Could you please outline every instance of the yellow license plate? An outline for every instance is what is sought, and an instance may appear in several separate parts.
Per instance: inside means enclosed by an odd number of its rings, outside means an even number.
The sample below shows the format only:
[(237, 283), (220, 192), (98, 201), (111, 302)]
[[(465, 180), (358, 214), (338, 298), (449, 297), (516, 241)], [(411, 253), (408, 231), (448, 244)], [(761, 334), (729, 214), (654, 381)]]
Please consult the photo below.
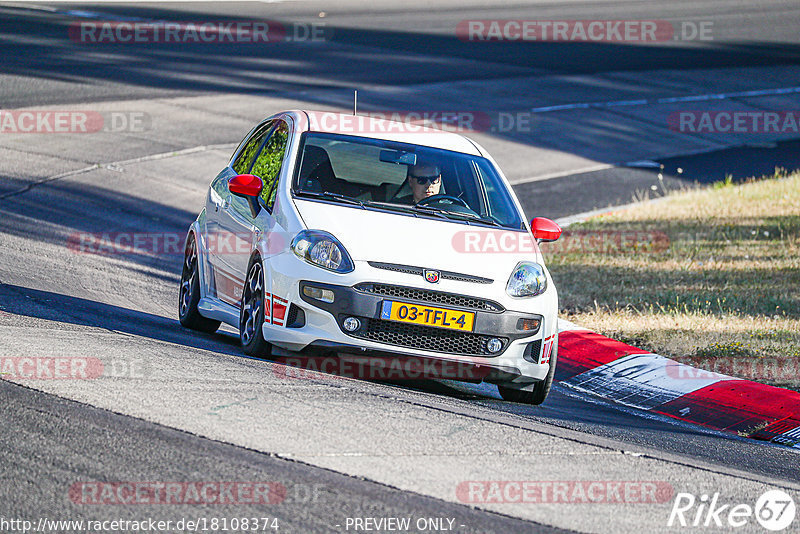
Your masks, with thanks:
[(382, 301), (381, 319), (403, 322), (463, 331), (473, 331), (475, 312), (468, 312), (392, 301)]

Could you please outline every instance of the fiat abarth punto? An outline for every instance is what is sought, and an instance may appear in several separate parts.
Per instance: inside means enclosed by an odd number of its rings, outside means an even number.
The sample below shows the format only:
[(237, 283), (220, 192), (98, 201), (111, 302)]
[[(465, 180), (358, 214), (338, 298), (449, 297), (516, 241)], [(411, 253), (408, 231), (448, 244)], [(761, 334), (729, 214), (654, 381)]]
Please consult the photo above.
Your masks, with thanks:
[(561, 229), (551, 220), (538, 217), (528, 224), (518, 201), (496, 163), (480, 145), (455, 132), (356, 115), (289, 110), (269, 117), (251, 130), (210, 185), (205, 207), (188, 230), (179, 295), (179, 320), (184, 327), (214, 333), (222, 322), (237, 328), (245, 354), (259, 356), (323, 354), (330, 358), (358, 355), (462, 364), (485, 370), (478, 381), (496, 384), (503, 399), (538, 404), (544, 401), (552, 383), (557, 356), (557, 292), (537, 244), (558, 239)]

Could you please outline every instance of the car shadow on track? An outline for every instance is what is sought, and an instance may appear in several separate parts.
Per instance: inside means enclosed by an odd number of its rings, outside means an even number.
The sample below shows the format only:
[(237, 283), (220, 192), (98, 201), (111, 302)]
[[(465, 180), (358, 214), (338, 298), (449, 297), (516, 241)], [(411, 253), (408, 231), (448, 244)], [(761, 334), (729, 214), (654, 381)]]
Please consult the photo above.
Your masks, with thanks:
[(188, 330), (182, 327), (178, 320), (83, 298), (47, 291), (9, 284), (0, 284), (0, 300), (4, 312), (20, 316), (104, 329), (199, 349), (208, 350), (230, 355), (242, 355), (238, 337), (223, 331), (213, 334), (205, 334)]

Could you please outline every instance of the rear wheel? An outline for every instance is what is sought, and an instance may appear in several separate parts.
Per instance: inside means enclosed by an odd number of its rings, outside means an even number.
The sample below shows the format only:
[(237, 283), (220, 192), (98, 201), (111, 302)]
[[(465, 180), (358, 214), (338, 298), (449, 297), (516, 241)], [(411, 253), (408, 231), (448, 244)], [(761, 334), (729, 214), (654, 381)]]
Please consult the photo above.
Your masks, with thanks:
[(258, 357), (268, 357), (271, 351), (270, 345), (263, 337), (263, 332), (262, 328), (265, 316), (265, 289), (263, 267), (259, 257), (255, 257), (251, 263), (243, 289), (239, 325), (240, 338), (245, 354)]
[(545, 379), (535, 384), (532, 391), (525, 391), (502, 386), (498, 386), (498, 390), (502, 398), (506, 401), (536, 405), (540, 405), (544, 402), (548, 395), (552, 386), (556, 366), (558, 349), (558, 335), (555, 336), (551, 353), (549, 370)]
[(194, 234), (190, 233), (186, 246), (180, 285), (178, 309), (179, 313), (179, 320), (182, 326), (195, 330), (208, 333), (214, 333), (219, 327), (222, 322), (209, 319), (200, 315), (197, 307), (200, 299), (200, 291), (197, 248)]

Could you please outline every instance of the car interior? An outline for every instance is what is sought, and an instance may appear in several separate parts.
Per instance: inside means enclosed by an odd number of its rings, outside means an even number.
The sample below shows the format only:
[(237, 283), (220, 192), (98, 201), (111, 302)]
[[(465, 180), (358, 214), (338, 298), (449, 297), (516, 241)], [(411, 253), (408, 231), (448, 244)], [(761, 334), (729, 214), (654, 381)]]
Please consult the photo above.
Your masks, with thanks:
[[(442, 180), (439, 194), (430, 199), (441, 199), (426, 204), (449, 212), (471, 214), (483, 218), (489, 218), (502, 225), (517, 229), (524, 229), (524, 225), (511, 200), (498, 185), (499, 178), (491, 174), (491, 165), (481, 158), (440, 149), (404, 144), (389, 144), (372, 140), (353, 140), (322, 134), (317, 134), (304, 140), (299, 168), (294, 187), (296, 192), (337, 194), (364, 202), (411, 205), (412, 192), (406, 178), (409, 165), (424, 163), (438, 166), (441, 171)], [(462, 200), (467, 206), (460, 205), (452, 199)]]
[[(405, 165), (400, 173), (390, 176), (391, 181), (372, 182), (348, 180), (337, 176), (330, 156), (326, 148), (306, 143), (298, 180), (299, 188), (304, 191), (315, 192), (329, 192), (343, 195), (361, 200), (380, 202), (394, 202), (411, 195), (411, 190), (405, 178)], [(464, 188), (457, 177), (466, 173), (471, 174), (465, 162), (446, 161), (436, 160), (442, 171), (442, 185), (439, 193), (463, 198), (471, 205), (479, 205), (477, 189), (473, 188), (472, 194)], [(388, 165), (375, 159), (374, 165)]]

